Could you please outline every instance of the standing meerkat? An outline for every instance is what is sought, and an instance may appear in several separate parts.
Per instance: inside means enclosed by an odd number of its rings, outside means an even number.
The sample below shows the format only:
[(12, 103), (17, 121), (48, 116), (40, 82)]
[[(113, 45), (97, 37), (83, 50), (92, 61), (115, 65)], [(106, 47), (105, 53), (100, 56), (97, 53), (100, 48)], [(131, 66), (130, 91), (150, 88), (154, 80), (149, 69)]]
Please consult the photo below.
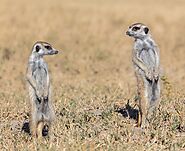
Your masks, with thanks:
[(134, 44), (132, 59), (134, 65), (135, 73), (137, 80), (137, 88), (138, 98), (136, 102), (139, 108), (138, 126), (140, 126), (144, 127), (147, 121), (148, 123), (151, 118), (151, 116), (155, 110), (154, 109), (158, 106), (160, 99), (160, 64), (159, 53), (159, 49), (155, 42), (149, 33), (149, 28), (145, 25), (141, 23), (136, 23), (131, 25), (126, 33), (129, 36), (134, 38), (135, 39)]
[(31, 109), (30, 124), (30, 128), (33, 135), (40, 138), (48, 133), (51, 128), (52, 121), (54, 120), (55, 115), (52, 104), (51, 97), (50, 82), (47, 64), (46, 63), (43, 58), (43, 56), (48, 55), (53, 55), (58, 53), (58, 51), (53, 48), (49, 43), (45, 42), (37, 41), (33, 46), (31, 54), (29, 58), (26, 77), (27, 79), (29, 92)]

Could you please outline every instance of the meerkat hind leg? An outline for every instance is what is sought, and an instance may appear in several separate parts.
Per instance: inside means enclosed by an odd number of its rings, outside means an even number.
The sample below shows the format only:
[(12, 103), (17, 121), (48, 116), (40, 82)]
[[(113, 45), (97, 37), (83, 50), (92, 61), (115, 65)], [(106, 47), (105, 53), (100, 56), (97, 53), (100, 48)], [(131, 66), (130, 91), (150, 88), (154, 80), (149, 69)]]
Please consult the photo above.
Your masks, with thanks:
[(31, 122), (30, 124), (31, 134), (34, 136), (32, 137), (37, 137), (37, 128), (36, 123)]
[(42, 132), (44, 127), (44, 123), (42, 121), (38, 123), (37, 130), (37, 134), (39, 139), (42, 138)]
[(141, 113), (140, 114), (141, 118), (140, 116), (141, 120), (140, 126), (142, 127), (146, 127), (148, 123), (146, 116), (147, 117), (148, 102), (148, 100), (146, 96), (145, 95), (146, 92), (145, 91), (147, 90), (143, 89), (145, 90), (140, 90), (144, 92), (141, 93), (142, 97), (141, 95), (140, 107), (140, 111)]
[(146, 119), (147, 113), (148, 104), (148, 100), (146, 95), (147, 91), (146, 84), (145, 86), (144, 79), (141, 77), (137, 77), (138, 86), (139, 102), (138, 101), (139, 105), (138, 103), (139, 109), (138, 124), (139, 127), (145, 127), (147, 123)]
[(31, 131), (32, 136), (36, 138), (37, 136), (37, 123), (35, 118), (34, 111), (32, 111), (32, 115), (31, 115), (29, 124), (30, 128), (30, 133)]

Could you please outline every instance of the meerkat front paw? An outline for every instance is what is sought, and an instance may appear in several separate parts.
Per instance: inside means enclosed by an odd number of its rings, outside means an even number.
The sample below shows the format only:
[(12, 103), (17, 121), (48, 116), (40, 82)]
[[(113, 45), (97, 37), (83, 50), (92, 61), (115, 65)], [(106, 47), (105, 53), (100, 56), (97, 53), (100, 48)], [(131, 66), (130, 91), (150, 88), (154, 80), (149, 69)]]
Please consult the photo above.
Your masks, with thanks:
[(153, 74), (151, 70), (148, 70), (146, 73), (146, 77), (148, 80), (152, 80), (153, 78)]
[(36, 98), (39, 103), (41, 103), (42, 99), (42, 96), (38, 90), (36, 90), (35, 95), (36, 93)]
[(48, 91), (45, 91), (44, 94), (43, 98), (45, 103), (46, 102), (48, 101), (48, 95), (49, 95)]
[(37, 100), (39, 104), (42, 102), (42, 98), (37, 96)]
[(48, 102), (48, 96), (44, 96), (43, 100), (44, 98), (44, 102)]
[(159, 79), (159, 73), (156, 69), (154, 72), (154, 79), (157, 80)]

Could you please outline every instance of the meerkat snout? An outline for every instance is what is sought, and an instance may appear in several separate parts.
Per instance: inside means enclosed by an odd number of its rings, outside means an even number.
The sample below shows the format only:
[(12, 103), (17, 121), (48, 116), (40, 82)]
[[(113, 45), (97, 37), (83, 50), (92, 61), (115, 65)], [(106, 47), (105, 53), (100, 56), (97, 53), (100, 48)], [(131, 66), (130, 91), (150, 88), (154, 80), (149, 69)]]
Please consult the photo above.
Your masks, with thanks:
[(48, 55), (52, 55), (57, 54), (60, 52), (57, 50), (51, 50), (50, 54)]
[(126, 35), (131, 36), (133, 35), (128, 31), (126, 31)]
[(58, 54), (60, 52), (57, 50), (56, 49), (55, 54)]

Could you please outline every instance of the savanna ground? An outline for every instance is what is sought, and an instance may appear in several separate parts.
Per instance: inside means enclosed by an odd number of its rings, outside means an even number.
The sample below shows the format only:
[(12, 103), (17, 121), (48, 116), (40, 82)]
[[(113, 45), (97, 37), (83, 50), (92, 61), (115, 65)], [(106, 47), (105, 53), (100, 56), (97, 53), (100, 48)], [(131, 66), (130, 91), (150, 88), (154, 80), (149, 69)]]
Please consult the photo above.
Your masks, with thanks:
[[(15, 1), (5, 0), (0, 0), (0, 107), (0, 150), (34, 150), (35, 148), (32, 137), (28, 134), (21, 131), (21, 127), (29, 115), (29, 109), (28, 105), (29, 99), (27, 93), (25, 77), (27, 62), (33, 43), (38, 40), (47, 41), (60, 51), (58, 55), (44, 58), (48, 61), (52, 81), (53, 97), (53, 101), (56, 113), (56, 120), (54, 126), (54, 135), (51, 150), (121, 150), (185, 150), (185, 98), (183, 90), (185, 86), (185, 56), (184, 52), (185, 48), (185, 20), (185, 0), (159, 0), (155, 1), (143, 0), (78, 0), (52, 0), (38, 1), (34, 0), (30, 1), (19, 0)], [(153, 36), (161, 49), (162, 79), (162, 93), (159, 111), (148, 129), (142, 130), (135, 127), (137, 108), (133, 108), (136, 89), (136, 82), (132, 66), (131, 58), (132, 40), (124, 34), (127, 28), (132, 22), (142, 22), (146, 24), (150, 27)], [(38, 150), (47, 150), (49, 147), (47, 140), (37, 146)]]

